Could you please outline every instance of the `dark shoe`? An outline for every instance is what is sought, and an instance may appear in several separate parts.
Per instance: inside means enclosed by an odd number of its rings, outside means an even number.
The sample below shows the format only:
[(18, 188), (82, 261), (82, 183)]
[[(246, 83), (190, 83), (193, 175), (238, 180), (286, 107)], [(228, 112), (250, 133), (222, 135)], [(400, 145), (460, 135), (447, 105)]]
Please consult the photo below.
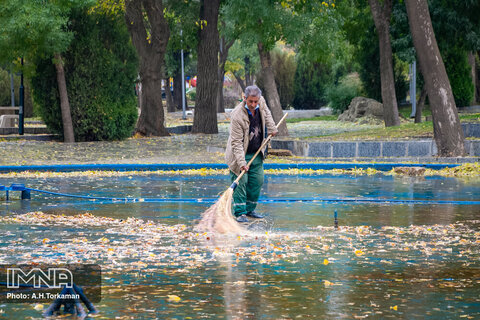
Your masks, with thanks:
[(255, 219), (260, 219), (264, 218), (264, 216), (255, 212), (256, 211), (251, 211), (253, 212), (249, 212), (246, 214), (248, 217), (257, 218)]
[(237, 222), (244, 223), (248, 222), (248, 220), (245, 214), (242, 215), (237, 217)]

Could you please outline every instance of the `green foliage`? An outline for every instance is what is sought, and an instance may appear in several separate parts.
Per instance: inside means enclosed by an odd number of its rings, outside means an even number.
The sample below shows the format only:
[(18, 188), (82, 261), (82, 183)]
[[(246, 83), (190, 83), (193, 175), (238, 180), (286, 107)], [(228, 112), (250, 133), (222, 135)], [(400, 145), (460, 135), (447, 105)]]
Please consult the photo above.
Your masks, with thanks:
[(86, 6), (92, 2), (92, 0), (69, 0), (47, 1), (15, 0), (4, 0), (0, 2), (0, 24), (2, 27), (0, 34), (0, 62), (9, 63), (16, 61), (19, 57), (23, 57), (27, 60), (32, 60), (34, 57), (41, 56), (45, 57), (54, 53), (63, 52), (67, 47), (73, 37), (72, 33), (65, 28), (68, 20), (68, 14), (71, 8)]
[[(280, 99), (280, 103), (283, 109), (288, 109), (292, 103), (294, 92), (294, 78), (296, 70), (295, 54), (287, 49), (282, 49), (278, 47), (271, 51), (271, 55), (272, 67), (274, 71), (275, 81)], [(257, 80), (256, 84), (263, 90), (263, 80), (260, 72), (257, 76)]]
[(453, 1), (437, 0), (430, 0), (429, 5), (432, 22), (439, 48), (442, 53), (451, 48), (461, 48), (467, 51), (473, 51), (480, 50), (480, 19), (477, 18), (480, 16), (480, 2), (477, 0), (457, 0)]
[[(254, 74), (260, 69), (260, 65), (257, 46), (252, 44), (248, 45), (237, 39), (232, 46), (229, 51), (228, 58), (225, 67), (225, 71), (232, 73), (236, 75), (245, 80), (245, 73)], [(248, 61), (248, 65), (246, 65), (246, 61)]]
[[(98, 13), (87, 14), (85, 10), (75, 10), (71, 13), (69, 26), (71, 32), (75, 33), (75, 38), (64, 55), (64, 65), (75, 136), (75, 141), (110, 140), (123, 139), (131, 135), (137, 116), (136, 101), (134, 91), (134, 83), (137, 73), (137, 61), (134, 49), (129, 42), (129, 36), (122, 16), (109, 16)], [(37, 65), (37, 73), (32, 79), (35, 101), (38, 105), (42, 118), (51, 131), (58, 134), (63, 134), (60, 106), (55, 70), (50, 59), (39, 59)]]
[(352, 99), (357, 96), (361, 95), (362, 91), (362, 86), (358, 74), (349, 74), (339, 80), (338, 84), (329, 86), (326, 91), (326, 95), (329, 102), (329, 106), (333, 109), (335, 113), (340, 113), (347, 109)]
[(443, 58), (455, 101), (456, 106), (459, 107), (469, 106), (473, 98), (474, 92), (474, 88), (471, 75), (471, 68), (468, 62), (467, 53), (461, 49), (455, 48), (450, 48), (443, 54)]
[(191, 88), (186, 94), (187, 97), (189, 101), (190, 101), (194, 102), (196, 99), (196, 88)]
[(306, 15), (296, 14), (289, 8), (283, 7), (280, 1), (262, 0), (238, 0), (236, 1), (226, 1), (222, 6), (221, 13), (225, 20), (232, 24), (228, 31), (227, 37), (230, 39), (240, 39), (246, 46), (262, 42), (266, 50), (269, 51), (273, 49), (278, 41), (284, 41), (290, 44), (297, 42), (305, 33)]
[(321, 63), (313, 62), (303, 55), (299, 55), (297, 65), (294, 81), (294, 98), (292, 104), (295, 109), (318, 109), (327, 103), (325, 96), (326, 84), (331, 83), (333, 80), (330, 70), (327, 65)]

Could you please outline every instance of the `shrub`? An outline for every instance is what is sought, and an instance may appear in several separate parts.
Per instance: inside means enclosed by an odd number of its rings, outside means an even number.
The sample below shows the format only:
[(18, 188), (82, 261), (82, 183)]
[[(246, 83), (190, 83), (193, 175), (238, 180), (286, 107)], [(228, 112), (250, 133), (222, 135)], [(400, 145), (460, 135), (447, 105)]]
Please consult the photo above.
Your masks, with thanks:
[[(96, 13), (87, 14), (85, 11), (75, 10), (71, 13), (69, 28), (75, 33), (75, 37), (67, 51), (63, 54), (65, 74), (75, 137), (76, 141), (113, 140), (122, 139), (131, 136), (137, 117), (137, 113), (134, 83), (137, 73), (137, 61), (134, 49), (131, 45), (124, 21), (121, 16), (108, 16), (104, 14)], [(63, 135), (62, 123), (55, 69), (51, 59), (44, 59), (37, 62), (36, 74), (32, 80), (35, 101), (39, 106), (39, 111), (44, 121), (52, 132)]]
[(353, 73), (355, 74), (350, 74), (340, 79), (338, 84), (329, 86), (326, 91), (326, 95), (329, 102), (329, 106), (337, 113), (340, 113), (347, 109), (350, 103), (353, 98), (362, 94), (362, 88), (361, 81), (357, 73)]
[(448, 75), (454, 98), (457, 107), (469, 106), (474, 97), (474, 87), (471, 75), (471, 67), (468, 62), (467, 54), (466, 52), (456, 48), (449, 48), (444, 54), (444, 60), (446, 71)]
[(187, 98), (190, 102), (195, 103), (196, 95), (196, 88), (191, 88), (186, 94)]
[(294, 98), (292, 102), (294, 109), (318, 109), (326, 104), (325, 93), (326, 85), (324, 84), (331, 82), (332, 77), (328, 67), (319, 63), (311, 62), (305, 56), (300, 56), (298, 60), (294, 83)]

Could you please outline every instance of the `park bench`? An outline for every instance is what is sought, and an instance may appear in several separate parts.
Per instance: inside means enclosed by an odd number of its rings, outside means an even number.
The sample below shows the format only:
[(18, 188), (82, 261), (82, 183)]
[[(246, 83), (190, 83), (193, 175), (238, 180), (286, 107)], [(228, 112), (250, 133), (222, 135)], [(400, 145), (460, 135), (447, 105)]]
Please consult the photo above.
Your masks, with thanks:
[(4, 106), (0, 106), (0, 128), (13, 128), (17, 126), (18, 126), (19, 117), (18, 115), (19, 107)]
[(19, 110), (19, 107), (4, 106), (0, 106), (0, 116), (3, 115), (13, 115), (18, 114)]
[(18, 126), (19, 116), (17, 115), (1, 115), (0, 118), (0, 128), (14, 128)]

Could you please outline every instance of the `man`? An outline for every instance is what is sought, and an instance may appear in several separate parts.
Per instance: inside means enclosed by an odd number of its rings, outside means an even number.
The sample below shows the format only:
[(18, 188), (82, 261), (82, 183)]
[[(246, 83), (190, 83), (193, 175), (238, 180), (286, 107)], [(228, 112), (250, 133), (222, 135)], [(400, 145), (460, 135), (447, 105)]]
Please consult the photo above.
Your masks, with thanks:
[(247, 217), (258, 218), (263, 218), (263, 216), (255, 212), (256, 207), (260, 192), (264, 179), (263, 166), (263, 162), (265, 154), (265, 147), (253, 161), (249, 167), (247, 165), (259, 148), (269, 133), (275, 136), (278, 132), (275, 123), (263, 97), (260, 89), (256, 86), (250, 86), (245, 89), (244, 100), (234, 108), (231, 114), (230, 133), (226, 149), (225, 158), (230, 170), (230, 174), (232, 183), (243, 170), (247, 171), (240, 180), (233, 194), (233, 210), (238, 222), (249, 222)]

